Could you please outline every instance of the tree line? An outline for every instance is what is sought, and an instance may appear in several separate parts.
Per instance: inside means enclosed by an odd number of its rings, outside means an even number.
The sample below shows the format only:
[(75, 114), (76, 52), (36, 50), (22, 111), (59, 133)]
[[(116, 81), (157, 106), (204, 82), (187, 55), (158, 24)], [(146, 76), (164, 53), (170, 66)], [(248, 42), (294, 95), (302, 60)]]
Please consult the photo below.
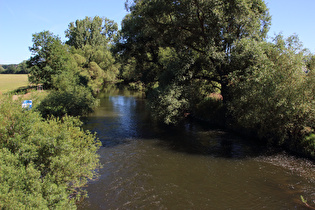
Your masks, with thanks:
[[(187, 115), (205, 119), (209, 121), (232, 129), (278, 146), (284, 146), (294, 151), (314, 155), (314, 79), (315, 57), (309, 50), (304, 49), (296, 34), (285, 38), (280, 34), (275, 36), (271, 42), (266, 39), (271, 22), (269, 10), (263, 0), (248, 1), (189, 0), (168, 1), (130, 0), (125, 3), (129, 13), (124, 19), (120, 30), (115, 22), (106, 18), (90, 17), (70, 23), (65, 33), (68, 40), (63, 43), (58, 36), (46, 31), (33, 35), (33, 45), (30, 49), (33, 56), (26, 62), (29, 70), (29, 78), (32, 83), (42, 83), (46, 88), (55, 89), (55, 96), (65, 92), (71, 92), (71, 98), (78, 88), (88, 90), (82, 97), (88, 98), (85, 109), (80, 114), (92, 111), (93, 103), (88, 103), (106, 82), (122, 82), (134, 89), (146, 91), (149, 104), (153, 111), (152, 115), (158, 120), (168, 124), (177, 124), (184, 120)], [(61, 111), (51, 107), (47, 115)], [(51, 105), (57, 100), (52, 96)], [(67, 108), (67, 99), (63, 104)]]
[(28, 74), (28, 70), (27, 66), (26, 61), (24, 61), (19, 64), (0, 65), (0, 74)]

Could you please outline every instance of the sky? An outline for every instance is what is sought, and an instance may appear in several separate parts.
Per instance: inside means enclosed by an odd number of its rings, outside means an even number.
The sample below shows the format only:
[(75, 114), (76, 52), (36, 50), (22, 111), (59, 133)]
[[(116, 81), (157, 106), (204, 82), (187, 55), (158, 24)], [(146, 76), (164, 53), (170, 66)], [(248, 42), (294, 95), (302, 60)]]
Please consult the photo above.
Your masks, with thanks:
[[(60, 36), (63, 41), (65, 41), (65, 30), (67, 30), (69, 23), (76, 21), (78, 19), (83, 19), (87, 16), (92, 17), (96, 16), (105, 17), (115, 21), (120, 26), (122, 20), (127, 13), (124, 5), (126, 0), (55, 0), (51, 1), (43, 0), (0, 0), (0, 64), (17, 64), (30, 58), (31, 54), (29, 48), (32, 44), (32, 34), (48, 30), (56, 35)], [(309, 49), (313, 54), (315, 51), (315, 11), (315, 0), (265, 0), (266, 3), (272, 17), (272, 24), (268, 34), (271, 38), (280, 33), (285, 37), (295, 34), (297, 34), (302, 42), (304, 47)]]

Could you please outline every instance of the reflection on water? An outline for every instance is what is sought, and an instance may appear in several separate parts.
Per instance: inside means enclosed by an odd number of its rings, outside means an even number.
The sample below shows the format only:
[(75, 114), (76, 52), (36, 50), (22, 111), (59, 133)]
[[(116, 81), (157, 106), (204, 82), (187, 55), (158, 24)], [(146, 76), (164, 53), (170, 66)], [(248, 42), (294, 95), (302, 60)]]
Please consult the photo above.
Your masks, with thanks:
[[(314, 191), (315, 184), (312, 176), (306, 177), (276, 162), (291, 162), (294, 166), (297, 160), (288, 158), (283, 161), (284, 156), (266, 157), (261, 154), (262, 150), (247, 143), (240, 138), (223, 130), (215, 129), (201, 123), (189, 122), (178, 128), (169, 128), (161, 126), (151, 121), (146, 109), (144, 99), (116, 91), (101, 96), (101, 107), (86, 120), (86, 128), (97, 132), (104, 146), (99, 151), (103, 167), (100, 171), (99, 179), (91, 182), (87, 188), (89, 198), (79, 204), (79, 209), (235, 209), (301, 209), (305, 208), (299, 199), (301, 194), (310, 201), (315, 198)], [(301, 160), (300, 166), (304, 164), (311, 174), (315, 170), (313, 165)]]

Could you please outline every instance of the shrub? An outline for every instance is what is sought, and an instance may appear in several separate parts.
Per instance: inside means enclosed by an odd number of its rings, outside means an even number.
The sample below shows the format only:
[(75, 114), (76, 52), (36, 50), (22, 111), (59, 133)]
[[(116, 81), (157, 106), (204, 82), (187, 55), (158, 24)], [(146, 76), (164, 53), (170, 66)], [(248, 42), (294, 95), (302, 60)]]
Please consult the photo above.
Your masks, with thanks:
[(255, 131), (260, 138), (269, 140), (269, 142), (283, 145), (296, 152), (299, 150), (304, 137), (303, 130), (307, 127), (314, 128), (315, 111), (314, 106), (314, 72), (304, 73), (305, 64), (303, 51), (297, 51), (292, 48), (293, 44), (285, 41), (279, 36), (274, 44), (270, 43), (257, 43), (252, 40), (242, 40), (236, 48), (234, 58), (240, 62), (234, 62), (241, 69), (246, 69), (246, 74), (240, 75), (235, 74), (230, 85), (232, 99), (227, 106), (237, 125), (249, 130)]
[(302, 142), (303, 148), (304, 146), (304, 151), (305, 153), (310, 155), (311, 157), (315, 158), (315, 134), (313, 133), (308, 135), (307, 135)]
[(22, 110), (20, 102), (2, 98), (0, 102), (0, 187), (0, 209), (57, 209), (70, 209), (75, 208), (75, 201), (87, 195), (80, 188), (86, 184), (88, 180), (94, 178), (96, 174), (95, 169), (99, 167), (99, 159), (96, 153), (100, 145), (98, 140), (96, 140), (95, 135), (81, 129), (81, 122), (76, 118), (66, 116), (62, 119), (52, 118), (45, 120), (35, 110)]
[(75, 116), (79, 116), (86, 115), (92, 112), (97, 105), (97, 100), (93, 96), (91, 92), (88, 88), (81, 86), (76, 86), (72, 87), (65, 90), (53, 90), (41, 103), (38, 108), (41, 113), (43, 117), (47, 118), (49, 116), (61, 117), (66, 115)]

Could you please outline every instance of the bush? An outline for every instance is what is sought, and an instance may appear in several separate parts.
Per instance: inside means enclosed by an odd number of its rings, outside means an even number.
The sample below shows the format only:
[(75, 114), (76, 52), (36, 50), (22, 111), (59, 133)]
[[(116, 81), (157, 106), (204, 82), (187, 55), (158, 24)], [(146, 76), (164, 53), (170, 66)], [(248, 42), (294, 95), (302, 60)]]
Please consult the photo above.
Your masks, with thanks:
[(236, 60), (235, 65), (238, 65), (240, 69), (246, 69), (246, 74), (240, 75), (235, 74), (230, 85), (230, 92), (232, 99), (227, 106), (237, 125), (248, 130), (253, 131), (262, 139), (267, 139), (271, 143), (275, 143), (279, 145), (283, 145), (295, 152), (299, 151), (304, 137), (303, 130), (308, 127), (312, 129), (315, 127), (314, 90), (314, 75), (312, 70), (308, 73), (304, 72), (305, 64), (303, 52), (292, 49), (293, 44), (285, 42), (280, 35), (274, 44), (270, 43), (257, 43), (251, 40), (242, 40), (236, 48), (234, 57)]
[(189, 105), (188, 101), (185, 97), (183, 88), (179, 86), (175, 85), (171, 85), (164, 88), (157, 88), (151, 91), (148, 97), (149, 101), (149, 105), (152, 111), (152, 116), (157, 120), (166, 124), (176, 124), (181, 121), (184, 117), (185, 112), (187, 112)]
[(309, 155), (310, 156), (315, 159), (315, 134), (313, 133), (308, 135), (307, 135), (302, 142), (302, 145), (304, 149), (304, 153)]
[(38, 108), (44, 118), (46, 118), (49, 116), (62, 117), (66, 115), (75, 116), (79, 116), (86, 115), (92, 112), (97, 105), (97, 100), (93, 96), (91, 92), (88, 88), (81, 86), (75, 86), (64, 90), (53, 90), (41, 103)]
[(86, 184), (88, 180), (94, 178), (96, 174), (95, 169), (99, 167), (99, 159), (96, 153), (100, 145), (99, 141), (95, 139), (95, 135), (81, 129), (81, 122), (76, 118), (66, 116), (62, 119), (52, 118), (45, 120), (37, 112), (30, 110), (22, 110), (20, 101), (14, 101), (2, 98), (0, 102), (0, 181), (0, 209), (65, 209), (70, 209), (75, 208), (75, 201), (87, 195), (79, 189)]

